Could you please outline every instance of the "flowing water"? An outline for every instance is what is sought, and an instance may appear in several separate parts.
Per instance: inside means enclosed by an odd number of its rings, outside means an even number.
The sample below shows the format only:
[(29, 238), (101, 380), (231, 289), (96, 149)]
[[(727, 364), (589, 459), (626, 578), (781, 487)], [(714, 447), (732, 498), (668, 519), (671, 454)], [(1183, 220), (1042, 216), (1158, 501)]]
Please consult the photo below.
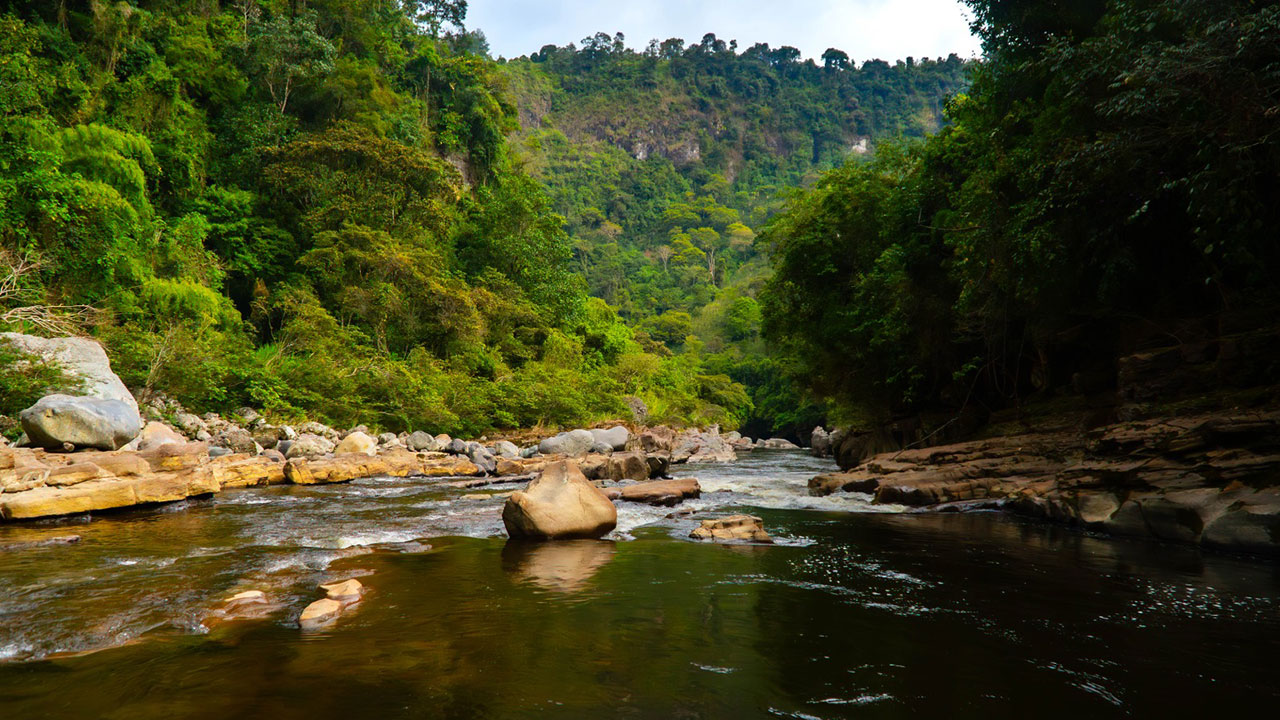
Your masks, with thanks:
[[(0, 527), (0, 718), (373, 718), (1112, 717), (1273, 715), (1280, 699), (1280, 567), (1268, 560), (1201, 553), (1196, 549), (1103, 538), (990, 513), (922, 514), (868, 505), (866, 496), (807, 497), (805, 481), (830, 465), (796, 452), (757, 452), (732, 465), (683, 468), (702, 481), (704, 496), (674, 509), (622, 505), (618, 530), (608, 540), (508, 545), (501, 528), (501, 498), (462, 496), (507, 492), (513, 485), (467, 488), (414, 479), (369, 479), (344, 485), (243, 490), (196, 501), (78, 521)], [(686, 539), (699, 517), (738, 509), (758, 514), (779, 541), (776, 546), (710, 545)], [(300, 610), (320, 595), (317, 583), (359, 576), (370, 592), (330, 628), (305, 633), (295, 623)], [(264, 590), (273, 601), (265, 618), (202, 626), (224, 598), (246, 589)], [(82, 537), (74, 544), (37, 544), (71, 533)]]

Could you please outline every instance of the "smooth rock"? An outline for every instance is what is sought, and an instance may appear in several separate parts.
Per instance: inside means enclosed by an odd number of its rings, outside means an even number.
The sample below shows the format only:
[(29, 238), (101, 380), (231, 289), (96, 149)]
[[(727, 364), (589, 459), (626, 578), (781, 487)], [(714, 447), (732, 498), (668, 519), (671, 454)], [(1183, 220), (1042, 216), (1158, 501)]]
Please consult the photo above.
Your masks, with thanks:
[(434, 436), (422, 431), (415, 431), (409, 435), (406, 441), (406, 445), (410, 450), (432, 452), (440, 450), (440, 445)]
[(612, 450), (619, 451), (624, 450), (630, 437), (629, 431), (624, 426), (617, 426), (607, 429), (593, 429), (589, 431), (597, 443), (608, 445)]
[(673, 506), (688, 498), (696, 498), (700, 496), (700, 485), (696, 479), (691, 478), (676, 479), (637, 483), (616, 488), (622, 500), (660, 506)]
[(501, 457), (512, 459), (521, 457), (521, 451), (515, 444), (505, 440), (501, 440), (494, 443), (493, 450), (495, 454)]
[(151, 421), (143, 428), (137, 439), (138, 443), (137, 449), (142, 452), (167, 444), (185, 444), (188, 440), (184, 436), (161, 422)]
[(299, 624), (304, 629), (311, 629), (320, 627), (338, 618), (344, 607), (343, 603), (327, 598), (313, 602), (305, 608), (299, 618)]
[(364, 593), (364, 587), (357, 579), (350, 579), (340, 582), (320, 585), (320, 588), (326, 592), (328, 598), (345, 604), (357, 601)]
[(538, 447), (540, 454), (559, 454), (574, 457), (586, 454), (596, 442), (594, 436), (588, 430), (574, 429), (543, 440)]
[(76, 386), (59, 388), (61, 392), (70, 395), (120, 401), (127, 405), (138, 415), (138, 404), (119, 377), (112, 371), (106, 352), (96, 340), (79, 337), (45, 338), (11, 332), (0, 333), (0, 341), (7, 342), (20, 351), (56, 363), (77, 382)]
[(797, 445), (783, 438), (770, 438), (759, 443), (758, 446), (764, 449), (784, 449), (788, 450), (799, 449)]
[(91, 448), (113, 450), (123, 447), (137, 436), (143, 427), (137, 408), (119, 400), (54, 394), (45, 396), (19, 414), (21, 424), (32, 445), (52, 449), (62, 449), (65, 442), (79, 448)]
[(524, 490), (513, 493), (504, 506), (503, 521), (510, 537), (537, 539), (577, 538), (597, 538), (613, 530), (617, 523), (617, 512), (612, 502), (579, 471), (577, 464), (570, 461), (559, 461), (546, 466), (541, 476), (531, 482)]
[(822, 426), (818, 426), (813, 429), (810, 439), (810, 445), (811, 451), (815, 456), (822, 457), (831, 455), (832, 449), (831, 436)]
[(357, 430), (348, 434), (333, 451), (335, 456), (358, 454), (372, 456), (377, 453), (378, 441), (362, 431)]

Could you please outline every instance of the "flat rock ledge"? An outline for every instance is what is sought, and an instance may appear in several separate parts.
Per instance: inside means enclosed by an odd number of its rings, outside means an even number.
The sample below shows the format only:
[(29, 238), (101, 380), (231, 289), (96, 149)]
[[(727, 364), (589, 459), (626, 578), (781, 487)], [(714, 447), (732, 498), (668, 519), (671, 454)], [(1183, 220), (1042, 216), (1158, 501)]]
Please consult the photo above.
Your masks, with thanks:
[[(371, 476), (420, 477), (473, 476), (482, 472), (471, 460), (441, 453), (391, 449), (373, 456), (360, 454), (282, 462), (272, 457), (237, 454), (210, 457), (206, 443), (192, 442), (168, 444), (146, 451), (52, 453), (37, 449), (0, 448), (0, 521), (26, 520), (176, 501), (230, 489), (291, 483), (305, 485), (338, 483)], [(507, 468), (513, 475), (527, 472), (520, 462), (512, 462)]]
[(937, 509), (998, 509), (1118, 535), (1138, 536), (1236, 551), (1280, 554), (1280, 412), (1249, 412), (1128, 422), (1102, 427), (1085, 433), (1063, 432), (1018, 435), (875, 455), (850, 471), (813, 477), (808, 484), (812, 495), (846, 491), (873, 494), (873, 502)]

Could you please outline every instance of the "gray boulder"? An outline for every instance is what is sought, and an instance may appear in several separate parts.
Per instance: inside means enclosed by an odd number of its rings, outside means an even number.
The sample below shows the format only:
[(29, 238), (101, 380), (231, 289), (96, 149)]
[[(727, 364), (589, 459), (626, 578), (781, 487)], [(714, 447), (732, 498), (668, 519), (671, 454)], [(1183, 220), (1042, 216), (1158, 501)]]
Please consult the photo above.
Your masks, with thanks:
[(520, 458), (530, 458), (538, 456), (540, 454), (538, 446), (529, 446), (520, 450)]
[(440, 450), (440, 445), (434, 436), (422, 431), (415, 431), (409, 435), (406, 441), (407, 447), (416, 452), (431, 452)]
[(590, 454), (610, 455), (614, 452), (612, 446), (607, 443), (599, 442), (594, 442), (589, 451)]
[(586, 454), (595, 443), (595, 439), (591, 432), (585, 430), (577, 429), (561, 433), (555, 436), (543, 440), (539, 445), (538, 449), (541, 454), (560, 454), (574, 456)]
[(105, 450), (117, 450), (137, 437), (142, 428), (142, 422), (135, 405), (130, 405), (120, 400), (94, 397), (74, 397), (67, 395), (55, 394), (43, 397), (37, 403), (21, 412), (18, 417), (31, 445), (51, 449), (60, 449), (66, 442), (78, 448), (93, 448)]
[(476, 466), (487, 474), (493, 474), (496, 470), (496, 458), (489, 450), (478, 443), (470, 443), (468, 447), (466, 455)]
[(324, 437), (310, 433), (303, 433), (291, 442), (285, 453), (286, 457), (291, 459), (296, 458), (314, 459), (331, 453), (335, 447), (335, 443)]
[(260, 449), (252, 435), (246, 430), (234, 426), (230, 426), (216, 435), (215, 440), (218, 445), (229, 449), (237, 453), (256, 454)]
[(798, 449), (798, 446), (785, 439), (779, 438), (770, 438), (759, 443), (758, 447), (765, 449), (784, 449), (789, 450), (794, 449)]
[(494, 444), (493, 449), (496, 455), (506, 458), (513, 459), (521, 457), (521, 452), (519, 448), (511, 442), (504, 440), (500, 440)]
[(617, 426), (607, 429), (593, 429), (589, 431), (597, 443), (602, 443), (608, 445), (613, 450), (624, 450), (630, 437), (628, 430), (622, 426)]
[(468, 443), (459, 439), (452, 439), (444, 449), (445, 452), (455, 455), (467, 455), (469, 448)]
[(111, 370), (109, 360), (102, 346), (95, 340), (77, 337), (43, 338), (17, 333), (0, 333), (0, 342), (7, 342), (19, 351), (35, 356), (47, 362), (54, 362), (77, 381), (74, 386), (57, 389), (69, 395), (120, 401), (138, 415), (138, 403), (117, 375)]

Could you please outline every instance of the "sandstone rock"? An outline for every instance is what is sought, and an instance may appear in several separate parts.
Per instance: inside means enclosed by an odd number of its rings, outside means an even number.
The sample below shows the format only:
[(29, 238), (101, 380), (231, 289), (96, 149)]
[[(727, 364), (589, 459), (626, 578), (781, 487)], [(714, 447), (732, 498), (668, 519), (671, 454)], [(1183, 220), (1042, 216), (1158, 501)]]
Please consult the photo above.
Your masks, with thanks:
[(700, 486), (697, 480), (692, 478), (677, 479), (643, 482), (617, 488), (620, 499), (628, 501), (660, 506), (673, 506), (688, 498), (695, 498), (700, 496)]
[(19, 417), (24, 431), (33, 445), (53, 449), (61, 449), (66, 442), (78, 448), (93, 448), (112, 450), (122, 447), (138, 435), (142, 426), (136, 407), (116, 399), (105, 399), (93, 397), (77, 397), (56, 394), (43, 397), (34, 405), (22, 411)]
[(339, 617), (344, 607), (342, 603), (331, 599), (325, 598), (313, 602), (305, 608), (299, 618), (299, 623), (303, 630), (315, 629), (327, 625)]
[(690, 537), (701, 540), (711, 540), (719, 542), (728, 541), (742, 541), (764, 543), (773, 543), (772, 539), (764, 529), (762, 520), (757, 517), (746, 515), (734, 515), (726, 517), (703, 520), (700, 526), (691, 532)]
[(646, 458), (641, 452), (618, 452), (604, 459), (598, 472), (592, 477), (596, 479), (616, 481), (627, 480), (644, 481), (650, 478), (650, 469)]
[(647, 453), (670, 453), (674, 449), (676, 434), (669, 426), (657, 426), (645, 430), (639, 437), (641, 449)]
[(609, 446), (611, 450), (619, 451), (625, 449), (628, 441), (630, 438), (630, 434), (626, 428), (622, 426), (617, 426), (607, 429), (593, 429), (589, 431), (596, 442)]
[(410, 449), (416, 451), (437, 451), (441, 448), (435, 437), (423, 431), (415, 431), (409, 435), (406, 442), (406, 446)]
[(364, 593), (364, 587), (357, 579), (348, 579), (348, 580), (335, 583), (319, 585), (326, 593), (328, 598), (337, 601), (341, 603), (348, 604), (359, 600)]
[(362, 431), (357, 430), (348, 434), (338, 445), (334, 450), (335, 456), (358, 454), (373, 456), (377, 451), (377, 441)]
[(611, 501), (585, 478), (576, 464), (570, 461), (561, 461), (547, 465), (541, 476), (531, 482), (524, 490), (513, 493), (504, 506), (503, 520), (510, 538), (548, 539), (569, 538), (597, 538), (616, 528), (617, 512)]
[(595, 443), (595, 438), (589, 431), (578, 429), (561, 433), (555, 436), (543, 440), (539, 445), (539, 452), (546, 454), (559, 454), (573, 457), (586, 454)]
[(252, 438), (257, 445), (265, 449), (272, 449), (277, 448), (282, 439), (280, 429), (271, 426), (265, 425), (259, 427), (251, 434)]
[(874, 493), (880, 484), (878, 474), (865, 471), (850, 471), (850, 472), (821, 475), (811, 478), (808, 482), (809, 494), (815, 496), (823, 496), (839, 491)]
[(288, 459), (299, 458), (314, 459), (331, 453), (334, 449), (335, 444), (326, 438), (312, 433), (305, 432), (292, 441), (285, 454)]
[(185, 444), (188, 439), (163, 423), (152, 421), (144, 427), (138, 437), (138, 450), (144, 451), (168, 444)]

